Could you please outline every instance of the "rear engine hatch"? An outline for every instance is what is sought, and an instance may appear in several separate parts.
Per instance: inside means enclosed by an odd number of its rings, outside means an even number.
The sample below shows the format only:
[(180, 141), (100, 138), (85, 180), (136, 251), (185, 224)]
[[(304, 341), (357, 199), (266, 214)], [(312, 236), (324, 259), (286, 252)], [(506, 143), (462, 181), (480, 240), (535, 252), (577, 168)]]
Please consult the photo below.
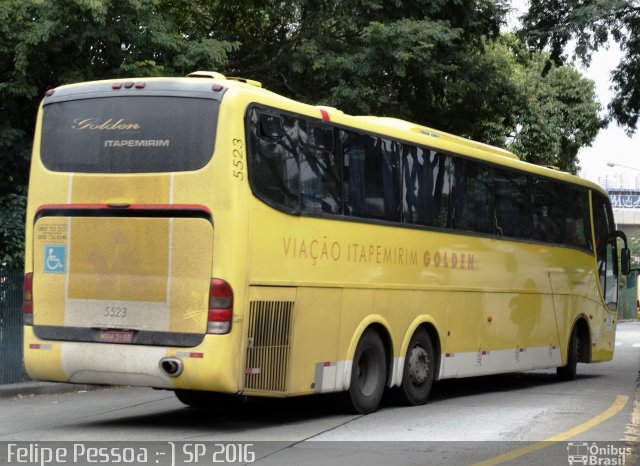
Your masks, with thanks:
[(33, 277), (34, 331), (43, 339), (174, 346), (196, 346), (206, 333), (213, 244), (213, 223), (206, 209), (172, 206), (168, 208), (140, 208), (58, 207), (41, 209), (35, 223)]

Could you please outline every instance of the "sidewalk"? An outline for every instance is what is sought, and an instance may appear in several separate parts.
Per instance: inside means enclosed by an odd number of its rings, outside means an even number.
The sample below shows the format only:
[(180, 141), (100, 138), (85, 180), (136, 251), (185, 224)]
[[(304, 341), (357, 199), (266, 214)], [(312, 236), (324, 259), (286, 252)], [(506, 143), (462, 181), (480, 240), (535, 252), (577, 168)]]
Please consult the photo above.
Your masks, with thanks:
[(0, 399), (23, 397), (46, 394), (60, 394), (73, 392), (77, 392), (107, 388), (106, 386), (98, 385), (72, 384), (47, 382), (27, 381), (25, 382), (0, 385)]

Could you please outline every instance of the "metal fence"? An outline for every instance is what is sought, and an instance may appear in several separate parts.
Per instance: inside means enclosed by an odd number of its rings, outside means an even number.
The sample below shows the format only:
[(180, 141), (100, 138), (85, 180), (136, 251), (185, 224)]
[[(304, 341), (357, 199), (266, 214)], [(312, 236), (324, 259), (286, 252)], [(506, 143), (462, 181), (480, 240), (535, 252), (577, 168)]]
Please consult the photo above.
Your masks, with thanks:
[(25, 378), (23, 363), (22, 343), (23, 339), (22, 326), (23, 321), (22, 314), (23, 283), (24, 277), (22, 270), (8, 270), (0, 268), (0, 384), (22, 382)]

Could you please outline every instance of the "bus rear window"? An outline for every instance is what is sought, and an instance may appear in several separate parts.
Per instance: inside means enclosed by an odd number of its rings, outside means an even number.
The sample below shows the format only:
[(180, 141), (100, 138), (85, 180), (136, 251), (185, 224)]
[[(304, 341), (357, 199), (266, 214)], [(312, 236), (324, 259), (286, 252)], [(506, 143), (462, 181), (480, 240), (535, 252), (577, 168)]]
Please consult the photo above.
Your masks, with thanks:
[(219, 102), (211, 99), (167, 96), (121, 96), (63, 101), (45, 105), (42, 128), (41, 157), (43, 163), (49, 170), (61, 172), (105, 173), (137, 173), (187, 171), (201, 169), (211, 158), (213, 153)]

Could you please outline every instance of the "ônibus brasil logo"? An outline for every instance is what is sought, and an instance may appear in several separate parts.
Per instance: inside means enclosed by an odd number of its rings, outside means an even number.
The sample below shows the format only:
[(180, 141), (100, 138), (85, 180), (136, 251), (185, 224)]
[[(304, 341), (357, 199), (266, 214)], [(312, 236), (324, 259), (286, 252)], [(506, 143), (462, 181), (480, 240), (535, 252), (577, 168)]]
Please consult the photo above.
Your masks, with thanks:
[(624, 446), (618, 446), (611, 444), (604, 445), (593, 442), (568, 442), (567, 447), (568, 462), (570, 465), (579, 464), (587, 466), (597, 465), (598, 466), (618, 466), (630, 464), (627, 460), (631, 455), (631, 448)]

